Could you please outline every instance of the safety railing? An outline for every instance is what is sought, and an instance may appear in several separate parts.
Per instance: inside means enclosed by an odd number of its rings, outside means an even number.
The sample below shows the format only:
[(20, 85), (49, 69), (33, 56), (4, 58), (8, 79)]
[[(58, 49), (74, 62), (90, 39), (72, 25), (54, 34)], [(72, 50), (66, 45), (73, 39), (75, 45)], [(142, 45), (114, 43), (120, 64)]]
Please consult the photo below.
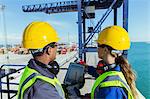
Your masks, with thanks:
[[(19, 85), (19, 83), (15, 83), (15, 82), (10, 83), (10, 79), (13, 79), (9, 76), (20, 71), (24, 69), (25, 67), (25, 65), (15, 65), (9, 64), (5, 64), (1, 66), (0, 69), (0, 87), (1, 99), (3, 99), (3, 93), (7, 93), (8, 95), (7, 94), (8, 98), (9, 99), (11, 99), (16, 96), (17, 92), (17, 90), (12, 90), (10, 89), (10, 85)], [(22, 67), (18, 69), (19, 70), (15, 69), (4, 69), (2, 68), (6, 66), (9, 67), (15, 67), (13, 66), (18, 67)], [(5, 89), (3, 89), (2, 85), (6, 85), (8, 87)], [(6, 78), (6, 82), (2, 82), (2, 78)], [(13, 96), (9, 95), (11, 94), (15, 94)]]

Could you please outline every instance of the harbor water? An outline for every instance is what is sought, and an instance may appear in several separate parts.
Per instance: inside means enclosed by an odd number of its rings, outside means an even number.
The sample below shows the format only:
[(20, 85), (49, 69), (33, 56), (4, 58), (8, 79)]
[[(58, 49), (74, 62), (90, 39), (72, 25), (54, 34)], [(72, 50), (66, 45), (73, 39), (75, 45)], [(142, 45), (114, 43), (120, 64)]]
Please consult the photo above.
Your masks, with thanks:
[(136, 73), (137, 77), (136, 83), (137, 87), (140, 91), (146, 98), (146, 99), (150, 99), (150, 68), (149, 70), (150, 66), (150, 43), (142, 42), (135, 42), (131, 44), (131, 47), (129, 51), (128, 52), (128, 57), (129, 61)]

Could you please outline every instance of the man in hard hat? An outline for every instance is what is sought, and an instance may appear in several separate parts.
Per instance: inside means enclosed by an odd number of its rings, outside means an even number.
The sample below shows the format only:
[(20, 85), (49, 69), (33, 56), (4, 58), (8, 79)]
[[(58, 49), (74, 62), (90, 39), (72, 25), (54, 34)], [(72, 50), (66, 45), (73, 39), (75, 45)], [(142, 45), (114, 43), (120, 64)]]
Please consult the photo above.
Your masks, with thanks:
[(18, 99), (63, 99), (65, 98), (63, 89), (59, 81), (57, 80), (56, 75), (58, 72), (58, 68), (55, 68), (54, 63), (56, 65), (58, 64), (54, 61), (56, 57), (57, 47), (57, 43), (59, 39), (56, 32), (51, 25), (45, 22), (33, 22), (27, 26), (24, 31), (23, 35), (23, 39), (22, 44), (23, 42), (23, 47), (28, 49), (31, 51), (33, 58), (34, 59), (30, 59), (27, 66), (26, 66), (20, 82), (18, 93)]

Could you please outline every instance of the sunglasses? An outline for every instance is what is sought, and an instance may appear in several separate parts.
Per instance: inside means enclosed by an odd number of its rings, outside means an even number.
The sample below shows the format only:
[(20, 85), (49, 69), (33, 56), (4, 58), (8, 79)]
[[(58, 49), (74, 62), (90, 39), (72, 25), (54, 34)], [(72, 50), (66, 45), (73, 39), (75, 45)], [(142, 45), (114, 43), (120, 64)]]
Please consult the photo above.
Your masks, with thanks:
[(51, 43), (46, 46), (51, 46), (49, 47), (54, 48), (58, 46), (58, 43), (54, 42)]

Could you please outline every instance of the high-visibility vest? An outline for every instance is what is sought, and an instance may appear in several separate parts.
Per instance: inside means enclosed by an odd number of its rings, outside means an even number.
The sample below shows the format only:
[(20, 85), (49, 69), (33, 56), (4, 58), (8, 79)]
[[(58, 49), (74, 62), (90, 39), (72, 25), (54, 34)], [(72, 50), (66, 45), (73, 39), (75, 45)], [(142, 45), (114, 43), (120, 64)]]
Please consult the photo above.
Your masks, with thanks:
[[(114, 71), (108, 71), (110, 72), (106, 72), (99, 76), (96, 80), (93, 86), (91, 93), (91, 99), (94, 99), (95, 98), (94, 94), (95, 96), (95, 91), (97, 87), (103, 88), (108, 87), (118, 87), (125, 88), (126, 89), (128, 93), (127, 92), (128, 96), (128, 99), (134, 99), (130, 88), (128, 85), (122, 72)], [(102, 94), (104, 93), (100, 93), (98, 94)]]
[(43, 80), (44, 81), (54, 86), (59, 94), (63, 99), (65, 98), (64, 92), (60, 82), (59, 81), (55, 76), (54, 79), (50, 78), (47, 77), (42, 75), (35, 70), (30, 68), (29, 68), (27, 65), (23, 74), (19, 85), (19, 89), (17, 95), (18, 95), (18, 99), (23, 99), (23, 96), (26, 89), (27, 89), (35, 83), (37, 79)]

